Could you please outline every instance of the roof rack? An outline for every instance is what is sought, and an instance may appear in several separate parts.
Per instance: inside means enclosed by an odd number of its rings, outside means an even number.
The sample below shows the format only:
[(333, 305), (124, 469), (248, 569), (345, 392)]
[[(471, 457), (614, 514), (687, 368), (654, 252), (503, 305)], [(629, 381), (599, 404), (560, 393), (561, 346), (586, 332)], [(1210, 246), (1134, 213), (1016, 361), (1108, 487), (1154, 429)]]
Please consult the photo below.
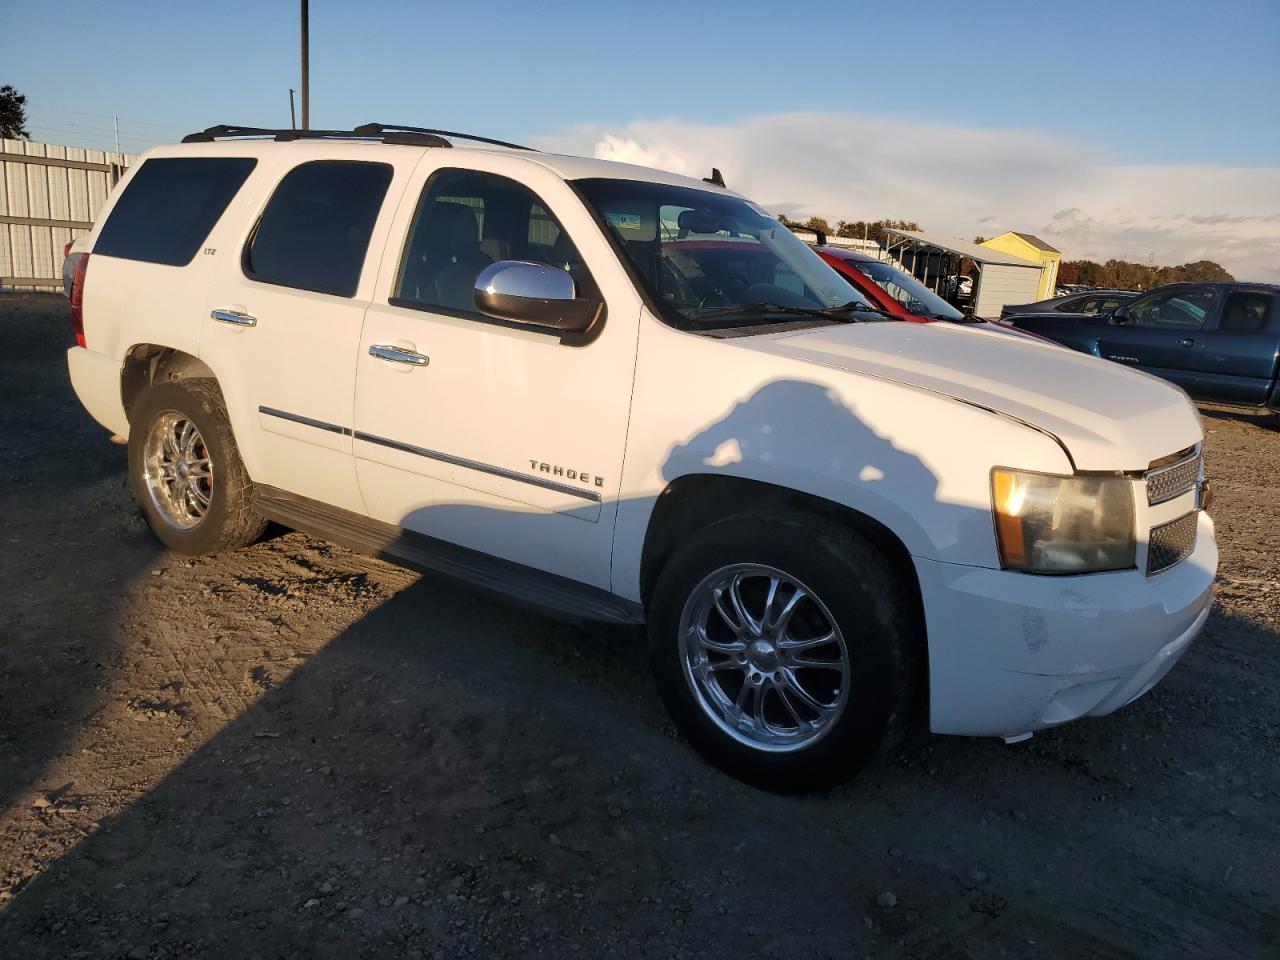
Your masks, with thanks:
[(300, 140), (345, 139), (372, 140), (392, 144), (449, 148), (453, 146), (448, 137), (519, 150), (535, 152), (532, 148), (489, 138), (447, 131), (399, 125), (368, 123), (348, 131), (341, 130), (313, 129), (304, 130), (267, 128), (220, 124), (185, 136), (181, 143), (213, 142), (217, 140), (243, 138), (272, 139), (278, 142), (288, 142)]
[(356, 128), (353, 132), (358, 135), (386, 138), (400, 134), (411, 134), (426, 135), (459, 139), (523, 151), (538, 152), (535, 148), (476, 135), (430, 128), (392, 124), (368, 123)]
[(300, 140), (335, 139), (350, 139), (373, 140), (423, 146), (452, 147), (451, 143), (439, 136), (405, 133), (396, 135), (394, 139), (374, 131), (313, 129), (306, 130), (266, 128), (232, 125), (218, 125), (187, 135), (182, 139), (182, 143), (211, 142), (222, 139), (250, 138), (261, 139), (272, 139), (278, 142), (288, 142)]

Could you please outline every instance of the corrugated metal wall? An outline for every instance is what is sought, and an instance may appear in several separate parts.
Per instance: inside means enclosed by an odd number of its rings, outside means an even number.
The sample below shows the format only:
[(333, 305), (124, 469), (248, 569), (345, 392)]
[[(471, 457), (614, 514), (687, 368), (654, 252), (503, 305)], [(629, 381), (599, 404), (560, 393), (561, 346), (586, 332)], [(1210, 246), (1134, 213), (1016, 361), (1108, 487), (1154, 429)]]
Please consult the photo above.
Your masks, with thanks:
[(0, 289), (60, 289), (64, 244), (87, 232), (122, 171), (137, 160), (136, 154), (117, 154), (77, 147), (0, 139)]

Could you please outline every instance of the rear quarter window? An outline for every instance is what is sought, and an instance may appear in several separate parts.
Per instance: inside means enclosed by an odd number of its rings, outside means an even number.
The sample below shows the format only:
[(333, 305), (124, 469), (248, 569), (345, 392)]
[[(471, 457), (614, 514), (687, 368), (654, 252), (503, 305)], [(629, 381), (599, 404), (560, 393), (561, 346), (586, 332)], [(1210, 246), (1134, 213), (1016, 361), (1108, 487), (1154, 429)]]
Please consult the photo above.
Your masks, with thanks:
[(146, 160), (128, 183), (105, 223), (93, 248), (94, 253), (126, 259), (175, 266), (187, 265), (191, 261), (256, 164), (254, 158), (206, 157), (156, 158)]

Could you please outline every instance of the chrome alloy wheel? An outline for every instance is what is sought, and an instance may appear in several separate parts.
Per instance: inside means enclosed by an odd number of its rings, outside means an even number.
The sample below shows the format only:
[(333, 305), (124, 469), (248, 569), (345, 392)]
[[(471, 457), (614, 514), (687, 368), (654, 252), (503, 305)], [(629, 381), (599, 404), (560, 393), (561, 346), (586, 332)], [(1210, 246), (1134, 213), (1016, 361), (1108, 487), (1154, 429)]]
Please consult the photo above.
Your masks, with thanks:
[(151, 500), (160, 516), (173, 527), (184, 530), (192, 529), (203, 521), (210, 507), (214, 477), (208, 450), (200, 433), (192, 421), (176, 411), (166, 411), (159, 414), (151, 423), (145, 442), (143, 453), (144, 482)]
[(841, 631), (826, 606), (807, 586), (779, 569), (755, 564), (736, 564), (719, 569), (704, 579), (686, 601), (679, 627), (680, 654), (686, 678), (703, 712), (733, 739), (762, 752), (791, 752), (811, 745), (829, 732), (847, 707), (850, 683), (849, 653)]

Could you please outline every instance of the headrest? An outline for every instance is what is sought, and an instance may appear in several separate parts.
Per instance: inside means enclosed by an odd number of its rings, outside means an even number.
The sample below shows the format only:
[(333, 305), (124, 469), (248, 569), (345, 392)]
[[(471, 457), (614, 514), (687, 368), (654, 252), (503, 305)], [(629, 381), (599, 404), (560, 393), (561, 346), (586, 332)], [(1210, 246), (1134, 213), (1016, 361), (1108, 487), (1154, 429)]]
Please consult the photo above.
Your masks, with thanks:
[(682, 233), (707, 234), (714, 234), (721, 231), (733, 231), (734, 227), (728, 219), (709, 209), (695, 209), (683, 210), (678, 217), (678, 227)]
[(428, 244), (430, 248), (453, 250), (476, 246), (479, 241), (478, 223), (473, 209), (469, 206), (451, 201), (435, 201), (431, 206), (427, 223), (429, 233)]

